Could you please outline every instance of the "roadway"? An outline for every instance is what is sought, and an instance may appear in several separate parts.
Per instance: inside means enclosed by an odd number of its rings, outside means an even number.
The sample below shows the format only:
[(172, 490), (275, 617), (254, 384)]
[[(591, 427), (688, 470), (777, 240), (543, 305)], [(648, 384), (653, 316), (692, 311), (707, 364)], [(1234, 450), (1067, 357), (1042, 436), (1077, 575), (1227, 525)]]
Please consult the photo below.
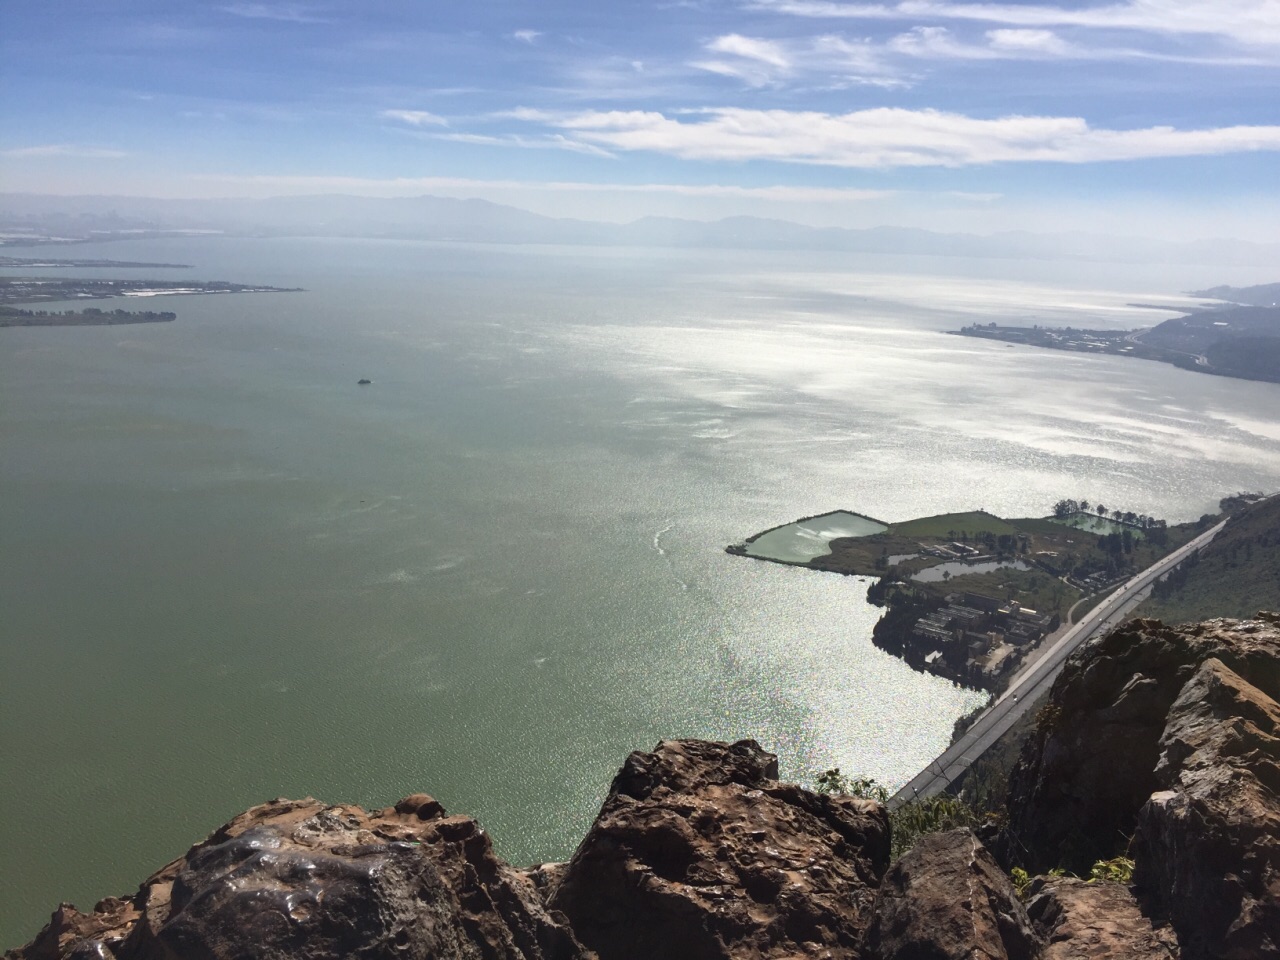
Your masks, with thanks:
[(1154, 582), (1211, 540), (1228, 522), (1224, 520), (1122, 584), (1085, 615), (1083, 619), (1023, 666), (1011, 680), (1006, 690), (973, 724), (960, 739), (890, 798), (889, 807), (894, 808), (911, 799), (928, 797), (944, 792), (987, 750), (1024, 715), (1049, 688), (1060, 672), (1067, 658), (1088, 639), (1115, 626), (1148, 595)]

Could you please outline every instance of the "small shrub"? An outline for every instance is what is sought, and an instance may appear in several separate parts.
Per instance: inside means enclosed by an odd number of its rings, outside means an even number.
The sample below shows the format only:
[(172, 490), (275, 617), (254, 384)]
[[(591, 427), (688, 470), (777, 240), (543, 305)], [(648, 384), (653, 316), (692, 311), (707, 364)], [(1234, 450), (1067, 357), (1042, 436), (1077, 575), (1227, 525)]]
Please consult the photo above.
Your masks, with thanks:
[(1100, 860), (1094, 863), (1091, 869), (1089, 882), (1116, 882), (1128, 884), (1132, 882), (1135, 862), (1131, 859), (1122, 856), (1107, 860)]

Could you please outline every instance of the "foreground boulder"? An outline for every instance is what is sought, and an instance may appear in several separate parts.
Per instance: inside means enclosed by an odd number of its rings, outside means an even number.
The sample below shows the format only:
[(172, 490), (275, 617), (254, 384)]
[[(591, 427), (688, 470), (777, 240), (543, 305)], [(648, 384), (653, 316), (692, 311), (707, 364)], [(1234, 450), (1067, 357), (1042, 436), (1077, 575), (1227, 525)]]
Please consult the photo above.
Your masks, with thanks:
[(1039, 955), (1040, 942), (1010, 879), (969, 829), (961, 829), (924, 837), (890, 869), (881, 886), (866, 943), (868, 955), (878, 960), (1032, 960)]
[(603, 960), (751, 960), (789, 957), (856, 957), (880, 878), (888, 866), (890, 845), (887, 815), (881, 804), (855, 798), (822, 796), (777, 780), (777, 759), (751, 740), (729, 744), (664, 740), (652, 753), (633, 753), (616, 777), (598, 818), (550, 893), (548, 904), (568, 918), (580, 940)]
[(439, 804), (426, 795), (415, 795), (380, 813), (370, 814), (356, 806), (327, 806), (314, 800), (276, 801), (250, 809), (149, 879), (131, 900), (107, 900), (86, 916), (65, 905), (33, 943), (10, 954), (14, 960), (184, 958), (401, 958), (417, 960), (578, 960), (587, 956), (564, 924), (545, 910), (531, 881), (495, 857), (487, 836), (470, 817), (447, 817)]

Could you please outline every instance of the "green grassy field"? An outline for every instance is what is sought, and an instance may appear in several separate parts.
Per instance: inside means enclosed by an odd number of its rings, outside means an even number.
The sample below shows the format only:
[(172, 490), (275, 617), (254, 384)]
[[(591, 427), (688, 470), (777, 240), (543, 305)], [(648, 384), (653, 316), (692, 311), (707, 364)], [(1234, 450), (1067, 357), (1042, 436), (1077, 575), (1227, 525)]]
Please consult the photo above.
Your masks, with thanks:
[(1157, 587), (1152, 597), (1138, 608), (1137, 615), (1155, 617), (1171, 623), (1217, 617), (1249, 618), (1264, 610), (1280, 611), (1280, 497), (1244, 509), (1235, 515), (1228, 525), (1199, 555), (1197, 561), (1184, 564)]
[(1015, 535), (1019, 530), (1009, 522), (983, 511), (961, 513), (947, 514), (908, 521), (890, 526), (890, 535), (906, 537), (947, 538), (974, 537), (986, 533), (994, 535)]

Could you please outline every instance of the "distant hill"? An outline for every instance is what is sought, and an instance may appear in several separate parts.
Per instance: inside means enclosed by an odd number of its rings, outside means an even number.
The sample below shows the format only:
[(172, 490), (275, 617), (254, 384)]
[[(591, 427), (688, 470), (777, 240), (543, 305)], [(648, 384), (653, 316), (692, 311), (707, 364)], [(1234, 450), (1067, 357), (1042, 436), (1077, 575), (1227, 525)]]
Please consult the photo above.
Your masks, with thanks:
[(219, 232), (239, 236), (310, 236), (545, 244), (780, 250), (822, 250), (863, 253), (991, 258), (1183, 263), (1273, 263), (1280, 260), (1280, 246), (1228, 239), (1184, 241), (1071, 233), (1002, 232), (984, 235), (887, 226), (858, 229), (813, 227), (783, 220), (740, 215), (709, 221), (650, 216), (624, 224), (547, 216), (485, 200), (430, 196), (383, 198), (331, 194), (264, 198), (181, 199), (111, 196), (56, 196), (0, 192), (0, 245), (21, 246), (158, 235), (181, 231)]
[(1203, 290), (1190, 292), (1191, 296), (1217, 299), (1245, 305), (1268, 307), (1280, 306), (1280, 282), (1245, 287), (1234, 287), (1223, 285)]
[(1180, 622), (1215, 617), (1252, 617), (1260, 611), (1280, 609), (1280, 495), (1240, 510), (1221, 533), (1190, 562), (1182, 566), (1158, 586), (1153, 596), (1139, 608), (1138, 615), (1158, 617), (1168, 622)]
[(1241, 306), (1200, 312), (1166, 321), (1139, 336), (1142, 344), (1174, 351), (1184, 357), (1174, 362), (1224, 375), (1280, 383), (1280, 307)]

